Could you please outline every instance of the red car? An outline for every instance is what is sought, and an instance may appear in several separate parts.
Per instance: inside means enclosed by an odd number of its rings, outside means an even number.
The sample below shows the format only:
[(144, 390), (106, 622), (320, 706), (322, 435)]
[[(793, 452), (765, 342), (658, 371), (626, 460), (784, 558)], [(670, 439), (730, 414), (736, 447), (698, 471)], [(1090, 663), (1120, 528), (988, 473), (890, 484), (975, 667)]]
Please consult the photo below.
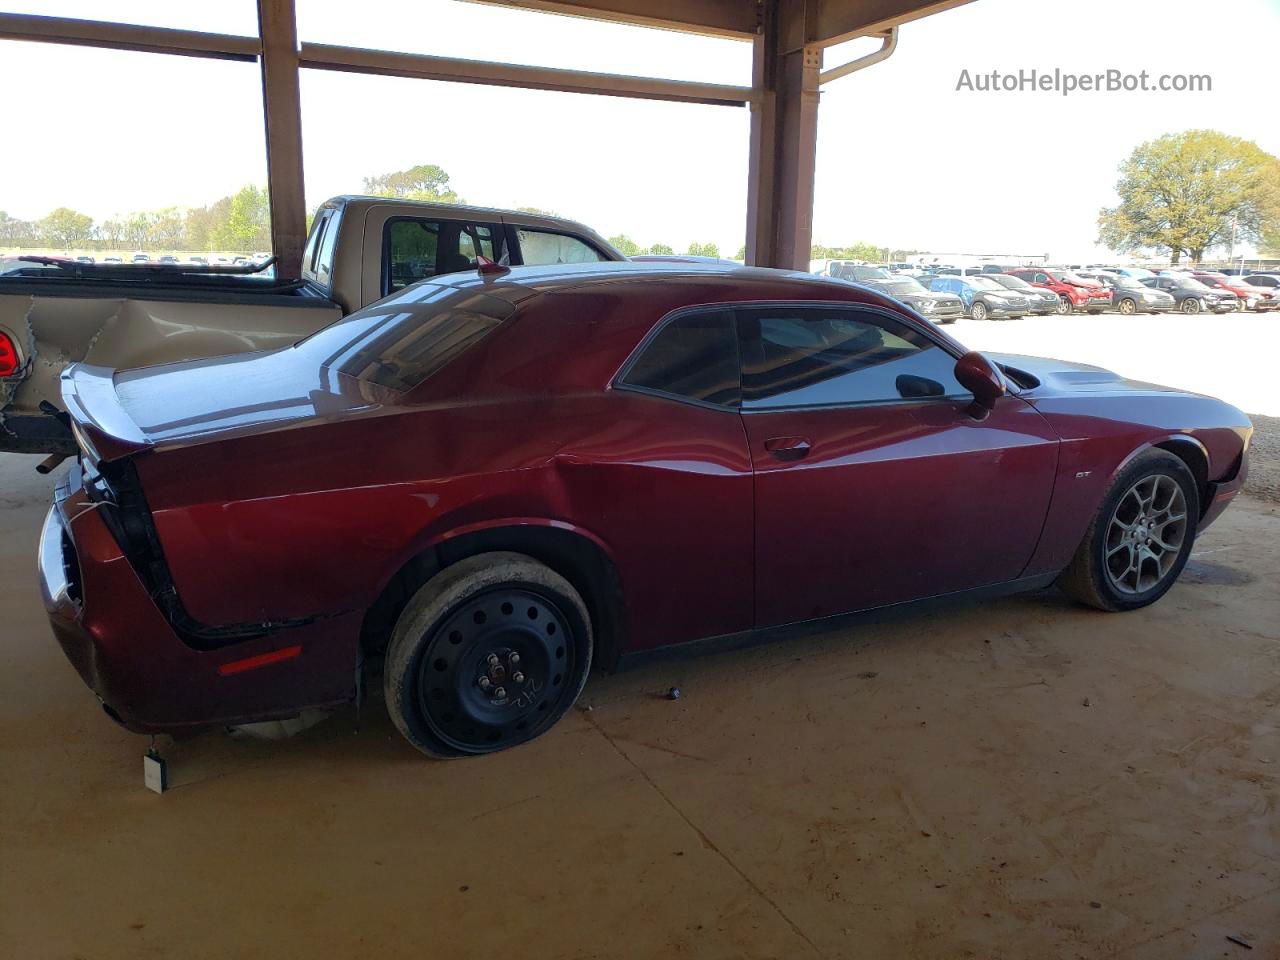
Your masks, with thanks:
[(462, 273), (417, 283), (287, 349), (119, 372), (77, 364), (64, 375), (64, 398), (82, 454), (58, 490), (41, 539), (40, 568), (51, 624), (67, 655), (113, 717), (142, 733), (278, 718), (359, 698), (366, 663), (381, 658), (387, 707), (399, 729), (424, 753), (449, 756), (490, 752), (542, 734), (572, 705), (593, 665), (608, 670), (660, 648), (707, 640), (726, 645), (787, 627), (927, 598), (990, 595), (1060, 583), (1076, 598), (1110, 611), (1153, 603), (1177, 578), (1197, 532), (1216, 518), (1242, 485), (1251, 424), (1237, 409), (1210, 398), (1126, 380), (1092, 366), (972, 353), (892, 299), (840, 281), (741, 267), (626, 262)]
[(1238, 297), (1240, 310), (1253, 310), (1259, 312), (1280, 308), (1280, 291), (1252, 285), (1241, 278), (1214, 272), (1194, 272), (1192, 276), (1211, 288), (1231, 293)]
[(1040, 268), (1021, 268), (1008, 273), (1038, 287), (1051, 290), (1058, 294), (1060, 302), (1059, 314), (1069, 314), (1076, 310), (1097, 314), (1112, 307), (1112, 295), (1103, 285), (1087, 280), (1068, 271)]

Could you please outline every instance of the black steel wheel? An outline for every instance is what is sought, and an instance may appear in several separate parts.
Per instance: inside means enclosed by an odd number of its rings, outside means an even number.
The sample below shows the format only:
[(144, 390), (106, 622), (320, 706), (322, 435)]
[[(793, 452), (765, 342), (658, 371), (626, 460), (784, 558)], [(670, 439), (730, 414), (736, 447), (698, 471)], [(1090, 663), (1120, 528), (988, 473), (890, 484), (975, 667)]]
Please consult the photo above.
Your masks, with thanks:
[(436, 575), (413, 596), (397, 623), (388, 651), (384, 682), (389, 712), (400, 731), (420, 750), (432, 756), (451, 757), (494, 752), (522, 743), (544, 733), (571, 707), (585, 683), (591, 660), (592, 638), (589, 615), (580, 595), (567, 580), (536, 560), (520, 554), (495, 552), (465, 559)]

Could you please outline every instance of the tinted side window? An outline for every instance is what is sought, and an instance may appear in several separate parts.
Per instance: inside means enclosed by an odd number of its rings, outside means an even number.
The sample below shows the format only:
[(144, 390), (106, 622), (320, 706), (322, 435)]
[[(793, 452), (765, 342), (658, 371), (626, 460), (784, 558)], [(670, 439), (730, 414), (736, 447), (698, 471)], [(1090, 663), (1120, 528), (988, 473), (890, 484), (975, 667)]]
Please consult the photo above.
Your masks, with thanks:
[(303, 277), (314, 280), (318, 253), (323, 235), (333, 214), (332, 210), (325, 209), (320, 212), (313, 223), (303, 254)]
[(727, 310), (679, 317), (667, 323), (646, 345), (620, 382), (633, 386), (718, 405), (737, 406), (740, 400), (740, 379), (736, 329), (731, 315)]
[(607, 259), (592, 247), (580, 239), (564, 234), (526, 228), (517, 228), (517, 239), (525, 265), (540, 265), (597, 262)]
[(808, 308), (768, 309), (744, 312), (743, 401), (744, 409), (795, 406), (816, 406), (968, 396), (953, 376), (955, 359), (925, 335), (890, 317), (845, 309)]
[(340, 230), (341, 213), (336, 210), (329, 218), (315, 258), (313, 279), (319, 284), (327, 288), (332, 285), (333, 260), (336, 243)]
[(397, 291), (408, 285), (435, 275), (465, 271), (476, 266), (478, 254), (497, 262), (502, 257), (495, 239), (496, 230), (492, 225), (466, 222), (417, 218), (398, 218), (387, 223), (386, 234), (387, 277), (383, 287), (386, 293)]

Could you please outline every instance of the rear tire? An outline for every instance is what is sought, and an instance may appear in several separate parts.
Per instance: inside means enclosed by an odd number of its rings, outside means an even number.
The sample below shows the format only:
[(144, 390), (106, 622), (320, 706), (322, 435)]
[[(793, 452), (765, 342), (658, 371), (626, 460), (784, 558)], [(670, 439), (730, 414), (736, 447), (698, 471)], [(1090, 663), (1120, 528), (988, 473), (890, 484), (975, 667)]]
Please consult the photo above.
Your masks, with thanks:
[(1192, 473), (1180, 458), (1164, 450), (1152, 449), (1136, 457), (1115, 479), (1069, 566), (1059, 575), (1058, 584), (1063, 591), (1081, 603), (1109, 612), (1135, 610), (1155, 602), (1173, 585), (1182, 570), (1191, 551), (1200, 514), (1199, 494)]
[(593, 639), (589, 613), (578, 591), (558, 573), (526, 555), (509, 552), (491, 552), (464, 559), (439, 572), (412, 596), (397, 622), (387, 649), (384, 684), (387, 709), (398, 730), (421, 752), (440, 759), (495, 752), (530, 740), (547, 731), (573, 705), (586, 682), (592, 658)]

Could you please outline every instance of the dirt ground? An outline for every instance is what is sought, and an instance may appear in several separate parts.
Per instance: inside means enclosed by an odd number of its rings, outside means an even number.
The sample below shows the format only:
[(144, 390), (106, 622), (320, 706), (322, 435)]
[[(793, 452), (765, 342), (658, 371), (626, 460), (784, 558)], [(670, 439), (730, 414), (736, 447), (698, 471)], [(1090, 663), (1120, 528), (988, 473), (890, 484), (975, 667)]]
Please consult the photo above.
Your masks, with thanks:
[[(49, 488), (26, 457), (0, 456), (0, 956), (7, 959), (416, 957), (487, 958), (817, 957), (1152, 958), (1245, 956), (1228, 934), (1253, 944), (1249, 957), (1280, 957), (1280, 521), (1276, 505), (1242, 500), (1206, 535), (1182, 582), (1157, 606), (1132, 615), (1107, 615), (1075, 607), (1051, 591), (696, 660), (665, 663), (589, 682), (582, 706), (539, 742), (490, 758), (443, 763), (424, 760), (396, 735), (379, 702), (337, 715), (289, 742), (262, 743), (209, 734), (165, 747), (175, 788), (161, 797), (142, 788), (143, 740), (106, 719), (50, 637), (36, 590), (32, 555)], [(684, 694), (675, 703), (660, 695), (675, 684)]]

